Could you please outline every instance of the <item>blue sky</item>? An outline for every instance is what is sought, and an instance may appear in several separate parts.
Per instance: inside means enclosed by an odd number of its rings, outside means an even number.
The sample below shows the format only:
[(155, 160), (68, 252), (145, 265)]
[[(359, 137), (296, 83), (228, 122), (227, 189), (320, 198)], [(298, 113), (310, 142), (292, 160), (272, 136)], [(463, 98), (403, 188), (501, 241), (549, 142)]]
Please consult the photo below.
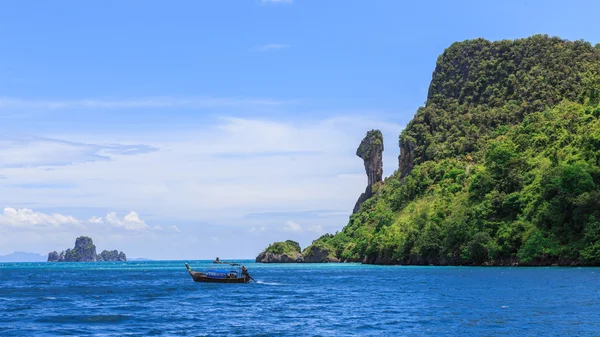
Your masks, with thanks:
[(384, 169), (387, 176), (397, 168), (397, 136), (424, 100), (437, 57), (453, 42), (482, 37), (492, 40), (521, 38), (540, 33), (598, 43), (597, 15), (600, 5), (590, 1), (572, 1), (568, 6), (558, 1), (449, 2), (439, 1), (241, 1), (165, 2), (152, 1), (114, 1), (8, 2), (0, 4), (0, 175), (3, 192), (0, 196), (0, 255), (20, 250), (42, 253), (71, 247), (77, 235), (92, 235), (99, 249), (122, 249), (131, 256), (168, 259), (227, 258), (252, 258), (272, 240), (295, 239), (305, 246), (323, 233), (341, 229), (366, 183), (363, 164), (353, 153), (367, 130), (380, 127), (385, 137)]

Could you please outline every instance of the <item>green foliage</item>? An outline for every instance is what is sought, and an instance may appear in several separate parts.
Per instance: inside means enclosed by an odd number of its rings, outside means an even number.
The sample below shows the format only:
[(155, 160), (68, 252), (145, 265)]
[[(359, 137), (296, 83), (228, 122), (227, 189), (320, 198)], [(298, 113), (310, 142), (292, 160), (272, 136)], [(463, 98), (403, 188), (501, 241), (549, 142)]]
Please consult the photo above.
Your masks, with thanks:
[(492, 239), (488, 233), (484, 232), (479, 232), (473, 236), (472, 240), (468, 243), (465, 256), (466, 260), (470, 260), (476, 263), (482, 263), (488, 261), (489, 255), (488, 247), (491, 243)]
[(508, 130), (509, 126), (519, 123), (526, 114), (543, 110), (564, 100), (594, 106), (600, 102), (600, 50), (583, 41), (573, 42), (541, 35), (523, 39), (492, 42), (482, 39), (470, 40), (453, 44), (439, 57), (429, 90), (426, 106), (421, 108), (400, 136), (400, 144), (414, 144), (413, 156), (417, 164), (431, 159), (438, 160), (481, 150), (489, 138), (493, 138)]
[(270, 252), (274, 254), (285, 254), (291, 257), (295, 253), (300, 253), (301, 249), (299, 243), (291, 240), (287, 240), (283, 242), (275, 242), (267, 247), (266, 252)]
[(518, 254), (519, 257), (522, 262), (527, 262), (531, 261), (535, 259), (543, 259), (555, 257), (558, 255), (560, 247), (558, 243), (554, 239), (547, 237), (540, 231), (536, 230), (527, 240), (523, 245), (520, 250)]
[(487, 262), (506, 264), (514, 263), (547, 264), (565, 261), (600, 265), (600, 50), (583, 41), (572, 42), (545, 36), (534, 37), (512, 41), (489, 42), (481, 39), (454, 44), (440, 56), (430, 87), (428, 100), (400, 136), (402, 151), (410, 151), (411, 169), (400, 170), (386, 180), (350, 219), (348, 225), (339, 233), (317, 239), (332, 248), (339, 259), (390, 263), (479, 264)]

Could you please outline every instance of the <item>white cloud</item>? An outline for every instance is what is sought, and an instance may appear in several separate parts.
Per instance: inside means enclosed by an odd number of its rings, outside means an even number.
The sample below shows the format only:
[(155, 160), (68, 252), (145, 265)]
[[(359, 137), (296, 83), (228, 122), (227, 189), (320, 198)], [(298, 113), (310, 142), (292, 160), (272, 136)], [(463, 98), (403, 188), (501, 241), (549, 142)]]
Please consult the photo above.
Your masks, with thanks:
[(104, 223), (102, 218), (100, 217), (92, 216), (88, 221), (89, 223), (96, 224), (102, 224)]
[(267, 228), (266, 226), (252, 226), (249, 230), (250, 233), (265, 232), (266, 232)]
[(284, 231), (293, 232), (302, 232), (302, 230), (303, 230), (301, 225), (295, 222), (291, 221), (286, 221), (283, 228)]
[(315, 224), (316, 225), (312, 225), (308, 226), (307, 230), (310, 232), (319, 233), (323, 233), (324, 231), (321, 225)]
[(252, 48), (250, 49), (253, 51), (261, 52), (274, 51), (286, 49), (290, 48), (291, 46), (287, 44), (281, 44), (273, 43), (271, 44), (259, 45)]
[[(106, 224), (116, 228), (123, 229), (129, 231), (142, 231), (152, 229), (140, 217), (136, 212), (132, 211), (120, 219), (115, 212), (109, 212), (104, 219), (93, 215), (88, 221), (81, 221), (70, 215), (65, 215), (57, 213), (49, 214), (34, 211), (26, 208), (18, 209), (6, 207), (0, 215), (0, 228), (31, 229), (51, 229), (55, 230), (68, 231), (74, 228), (80, 229), (101, 230), (109, 228), (102, 226), (97, 226)], [(170, 226), (170, 229), (175, 232), (180, 232), (176, 226)], [(162, 230), (161, 226), (153, 226), (152, 230)]]
[(0, 227), (10, 227), (18, 229), (44, 229), (46, 228), (61, 229), (71, 226), (79, 226), (80, 222), (72, 216), (67, 216), (59, 214), (48, 214), (37, 212), (27, 208), (21, 209), (17, 209), (9, 207), (6, 207), (0, 215)]
[(173, 226), (169, 226), (169, 227), (171, 230), (176, 232), (179, 233), (181, 232), (179, 228), (175, 225), (171, 225)]
[[(137, 231), (146, 230), (150, 228), (139, 216), (136, 212), (132, 211), (129, 214), (125, 215), (122, 220), (118, 218), (115, 212), (111, 212), (106, 215), (106, 222), (111, 225), (119, 228), (123, 228), (130, 231)], [(160, 227), (156, 229), (161, 229)]]

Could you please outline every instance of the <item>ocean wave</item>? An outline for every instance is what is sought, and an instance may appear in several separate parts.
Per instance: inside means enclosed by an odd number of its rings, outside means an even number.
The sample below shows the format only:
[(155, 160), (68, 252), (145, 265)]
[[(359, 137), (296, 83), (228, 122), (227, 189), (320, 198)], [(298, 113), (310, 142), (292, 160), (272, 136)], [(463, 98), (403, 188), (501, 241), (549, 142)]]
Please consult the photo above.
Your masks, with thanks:
[(284, 284), (276, 282), (268, 282), (260, 281), (260, 280), (255, 282), (258, 284), (269, 285), (284, 285)]
[(40, 318), (36, 320), (37, 322), (52, 323), (83, 323), (87, 324), (92, 323), (116, 323), (125, 321), (130, 319), (132, 316), (124, 315), (60, 315), (56, 316), (48, 316)]

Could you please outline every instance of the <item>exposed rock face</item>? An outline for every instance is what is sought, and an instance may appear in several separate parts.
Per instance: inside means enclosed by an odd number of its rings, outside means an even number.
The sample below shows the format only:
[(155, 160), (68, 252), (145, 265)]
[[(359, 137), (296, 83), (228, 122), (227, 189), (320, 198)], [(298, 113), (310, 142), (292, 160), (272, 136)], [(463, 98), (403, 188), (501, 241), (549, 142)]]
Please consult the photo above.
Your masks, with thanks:
[(325, 247), (320, 247), (314, 244), (309, 247), (303, 252), (304, 262), (309, 263), (314, 263), (337, 262), (341, 261), (337, 258), (336, 258), (332, 250)]
[(69, 262), (93, 262), (97, 261), (96, 248), (91, 238), (83, 236), (84, 237), (78, 237), (76, 240), (74, 249), (68, 249), (65, 254), (65, 260)]
[(300, 263), (305, 261), (301, 253), (297, 252), (289, 255), (287, 254), (276, 254), (269, 252), (260, 253), (256, 259), (256, 262), (265, 263)]
[(284, 242), (276, 242), (270, 245), (262, 252), (256, 257), (256, 262), (265, 263), (298, 263), (304, 261), (299, 243), (291, 240), (288, 240)]
[(68, 249), (59, 254), (55, 251), (48, 254), (48, 262), (85, 262), (108, 261), (126, 261), (126, 257), (123, 252), (113, 251), (104, 251), (99, 255), (96, 254), (96, 247), (90, 237), (84, 236), (77, 238), (73, 249)]
[(409, 174), (414, 166), (415, 152), (414, 154), (415, 145), (414, 141), (409, 140), (400, 138), (399, 145), (400, 146), (399, 165), (400, 177), (403, 178)]
[(97, 256), (97, 261), (127, 261), (126, 255), (122, 252), (115, 250), (110, 251), (104, 250)]
[(257, 256), (256, 262), (263, 263), (314, 263), (337, 262), (341, 261), (335, 256), (335, 251), (328, 243), (321, 240), (332, 237), (331, 235), (326, 235), (323, 237), (313, 241), (313, 243), (301, 252), (301, 247), (297, 242), (290, 240), (283, 242), (276, 242), (272, 244)]
[[(59, 258), (59, 256), (57, 252), (55, 251), (48, 253), (48, 262), (58, 262)], [(64, 259), (64, 256), (63, 257)]]
[(370, 130), (367, 134), (359, 146), (356, 152), (356, 155), (363, 159), (368, 180), (368, 184), (364, 193), (361, 194), (354, 207), (353, 214), (358, 212), (363, 202), (373, 195), (372, 186), (382, 180), (383, 168), (382, 152), (384, 151), (382, 132), (378, 130)]

